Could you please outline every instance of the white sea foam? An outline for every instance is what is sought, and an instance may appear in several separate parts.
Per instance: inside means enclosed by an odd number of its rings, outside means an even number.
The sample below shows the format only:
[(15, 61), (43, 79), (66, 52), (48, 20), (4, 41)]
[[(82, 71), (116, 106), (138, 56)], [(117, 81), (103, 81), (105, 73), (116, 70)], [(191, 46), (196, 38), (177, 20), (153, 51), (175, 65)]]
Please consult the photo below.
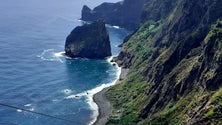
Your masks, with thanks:
[(32, 104), (26, 104), (23, 106), (28, 107), (32, 106)]
[(90, 24), (91, 22), (86, 21), (79, 19), (77, 19), (78, 22), (82, 22), (84, 24)]
[(60, 52), (58, 52), (54, 53), (55, 56), (61, 58), (59, 57), (64, 57), (68, 59), (72, 59), (72, 58), (66, 55), (64, 51)]
[(58, 52), (53, 54), (57, 57), (63, 57), (65, 54), (65, 52)]
[(116, 26), (114, 25), (115, 26), (108, 24), (106, 24), (106, 27), (111, 28), (118, 29), (122, 29), (118, 26)]
[(57, 61), (63, 63), (62, 57), (69, 58), (71, 58), (66, 56), (65, 57), (65, 52), (55, 52), (55, 50), (53, 49), (47, 49), (45, 50), (39, 55), (36, 56), (42, 59), (42, 60), (51, 61)]
[(82, 22), (82, 20), (80, 19), (76, 19), (77, 21)]
[(21, 109), (17, 109), (17, 112), (22, 112), (22, 110)]
[(33, 111), (34, 111), (34, 108), (31, 108), (28, 110)]
[(72, 90), (68, 89), (65, 89), (62, 91), (63, 93), (68, 95), (72, 93)]
[[(27, 107), (31, 107), (29, 109), (29, 111), (34, 111), (34, 108), (30, 106), (32, 106), (32, 104), (28, 103), (30, 104), (26, 104), (23, 106)], [(23, 110), (19, 111), (18, 111), (19, 109), (16, 111), (20, 112)]]
[[(89, 124), (90, 125), (94, 124), (97, 119), (98, 115), (99, 115), (98, 106), (94, 101), (93, 98), (94, 94), (95, 94), (101, 91), (105, 88), (115, 85), (116, 81), (117, 83), (117, 78), (116, 80), (112, 82), (107, 84), (103, 84), (99, 86), (98, 86), (95, 88), (88, 91), (83, 92), (78, 94), (67, 96), (69, 97), (64, 97), (67, 99), (76, 99), (80, 98), (84, 96), (87, 97), (87, 100), (86, 100), (90, 107), (93, 112), (92, 117), (92, 119)], [(119, 74), (119, 70), (118, 73), (116, 74)]]
[[(89, 125), (91, 125), (95, 123), (99, 114), (98, 107), (98, 105), (94, 102), (93, 97), (95, 94), (101, 91), (105, 88), (115, 85), (115, 84), (119, 78), (119, 77), (121, 73), (121, 68), (116, 65), (117, 69), (116, 75), (116, 79), (113, 81), (109, 83), (103, 84), (101, 85), (96, 87), (96, 88), (86, 91), (85, 91), (81, 93), (76, 94), (65, 97), (65, 99), (76, 99), (80, 98), (84, 96), (87, 97), (87, 103), (88, 103), (90, 107), (93, 112), (92, 119), (89, 123)], [(110, 61), (111, 61), (113, 57), (109, 57), (111, 58), (106, 58), (108, 59), (106, 60), (112, 64), (116, 63), (114, 62), (111, 63)]]
[[(118, 67), (118, 65), (116, 64), (116, 62), (111, 62), (113, 58), (113, 57), (116, 57), (116, 55), (112, 56), (111, 57), (107, 58), (107, 60), (106, 61), (109, 62), (110, 64), (115, 65), (117, 66), (119, 72), (117, 72), (117, 77), (119, 77), (119, 75), (121, 74), (121, 68), (120, 67)], [(119, 70), (120, 70), (120, 71)], [(119, 74), (118, 74), (119, 73)]]
[[(98, 105), (94, 102), (93, 98), (94, 94), (95, 94), (101, 91), (105, 88), (115, 85), (115, 84), (118, 80), (121, 73), (121, 69), (119, 66), (116, 73), (116, 78), (113, 82), (105, 84), (102, 84), (102, 85), (95, 88), (89, 91), (90, 94), (88, 96), (87, 102), (90, 106), (93, 111), (93, 115), (92, 116), (93, 120), (90, 121), (89, 125), (91, 125), (95, 123), (99, 114), (98, 107)], [(112, 60), (112, 58), (107, 59), (110, 60)]]
[(118, 26), (113, 26), (113, 28), (120, 29), (120, 27)]
[(95, 94), (101, 91), (105, 88), (115, 85), (119, 78), (121, 74), (121, 68), (119, 67), (118, 66), (115, 62), (111, 62), (111, 60), (112, 60), (114, 56), (113, 56), (109, 58), (108, 57), (107, 61), (112, 64), (116, 64), (115, 66), (117, 67), (116, 78), (113, 82), (105, 84), (103, 84), (100, 86), (93, 89), (88, 92), (92, 94), (89, 94), (88, 99), (88, 103), (93, 111), (93, 115), (92, 116), (93, 120), (91, 121), (90, 121), (89, 125), (91, 125), (95, 123), (99, 114), (98, 107), (98, 105), (94, 102), (93, 98), (94, 94)]
[[(109, 28), (122, 29), (118, 26), (107, 24), (104, 25)], [(89, 21), (86, 21), (79, 19), (76, 20), (79, 22), (81, 22), (85, 24), (89, 24), (93, 22)]]
[(85, 90), (84, 92), (76, 94), (70, 95), (64, 98), (67, 99), (79, 99), (84, 96), (87, 96), (88, 94), (87, 90), (86, 92)]

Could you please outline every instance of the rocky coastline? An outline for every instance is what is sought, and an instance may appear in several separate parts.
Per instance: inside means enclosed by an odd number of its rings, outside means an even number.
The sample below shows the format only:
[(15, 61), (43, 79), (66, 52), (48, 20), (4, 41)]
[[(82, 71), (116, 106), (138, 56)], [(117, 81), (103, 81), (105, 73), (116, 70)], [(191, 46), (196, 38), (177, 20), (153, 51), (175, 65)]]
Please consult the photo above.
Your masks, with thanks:
[(109, 3), (105, 2), (98, 6), (93, 9), (92, 9), (85, 5), (82, 9), (82, 15), (81, 20), (88, 21), (95, 21), (99, 19), (103, 20), (108, 24), (116, 26), (118, 26), (131, 30), (135, 30), (140, 24), (140, 18), (142, 15), (142, 10), (144, 3), (145, 5), (146, 0), (126, 0), (115, 3)]
[[(109, 100), (107, 98), (105, 94), (111, 87), (107, 87), (109, 88), (105, 88), (101, 91), (95, 94), (93, 97), (94, 102), (98, 105), (99, 110), (99, 114), (96, 121), (93, 125), (105, 125), (108, 121), (113, 109), (113, 107)], [(125, 79), (128, 73), (129, 69), (125, 68), (121, 68), (121, 72), (117, 81), (115, 84), (119, 84), (120, 82), (121, 81)]]

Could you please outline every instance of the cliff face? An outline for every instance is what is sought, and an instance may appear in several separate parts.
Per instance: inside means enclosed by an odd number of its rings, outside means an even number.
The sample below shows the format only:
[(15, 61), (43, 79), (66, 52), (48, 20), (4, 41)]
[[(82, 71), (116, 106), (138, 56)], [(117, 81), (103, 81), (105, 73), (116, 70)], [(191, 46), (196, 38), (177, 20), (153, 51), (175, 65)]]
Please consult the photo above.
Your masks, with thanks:
[(140, 18), (142, 13), (142, 9), (144, 4), (146, 0), (124, 0), (124, 1), (116, 3), (104, 3), (96, 7), (92, 10), (89, 7), (85, 6), (83, 7), (82, 11), (82, 15), (81, 19), (85, 21), (94, 21), (100, 19), (104, 20), (107, 23), (113, 25), (115, 25), (129, 29), (134, 29), (138, 27), (140, 23)]
[[(131, 68), (128, 77), (120, 84), (113, 87), (107, 94), (112, 101), (115, 108), (114, 115), (122, 116), (119, 120), (111, 119), (109, 123), (127, 124), (131, 123), (150, 124), (207, 124), (222, 124), (221, 113), (222, 108), (221, 99), (222, 93), (221, 89), (222, 81), (222, 50), (221, 46), (222, 42), (222, 0), (177, 0), (163, 1), (153, 0), (149, 0), (144, 9), (142, 18), (143, 24), (129, 39), (123, 46), (120, 55), (114, 59), (120, 66)], [(166, 14), (161, 12), (165, 10)], [(156, 6), (157, 10), (153, 10)]]
[(83, 26), (79, 26), (75, 28), (67, 38), (66, 40), (65, 47), (65, 51), (66, 55), (74, 58), (77, 57), (87, 58), (94, 59), (102, 59), (108, 56), (111, 56), (111, 49), (110, 45), (109, 36), (105, 26), (105, 23), (101, 21), (97, 21), (91, 24), (87, 24)]
[(164, 19), (173, 11), (174, 7), (178, 4), (178, 0), (154, 0), (156, 1), (152, 0), (147, 0), (147, 1), (144, 6), (142, 11), (141, 20), (143, 23), (147, 21), (148, 20), (158, 21), (159, 20)]

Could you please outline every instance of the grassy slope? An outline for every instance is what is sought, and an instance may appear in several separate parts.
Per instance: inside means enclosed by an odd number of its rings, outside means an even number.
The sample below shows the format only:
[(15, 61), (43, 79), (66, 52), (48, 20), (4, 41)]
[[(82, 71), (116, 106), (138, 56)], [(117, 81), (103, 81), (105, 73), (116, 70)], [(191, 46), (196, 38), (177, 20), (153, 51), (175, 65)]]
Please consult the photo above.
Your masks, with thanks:
[[(145, 99), (146, 101), (147, 96), (145, 94), (146, 89), (147, 91), (148, 85), (141, 74), (140, 73), (143, 69), (144, 68), (146, 59), (149, 57), (154, 48), (152, 48), (149, 42), (149, 40), (151, 37), (156, 31), (160, 26), (160, 22), (147, 22), (141, 27), (135, 35), (131, 37), (131, 38), (124, 46), (128, 48), (130, 52), (135, 53), (135, 57), (133, 61), (133, 67), (130, 71), (126, 79), (119, 84), (110, 89), (107, 93), (108, 98), (110, 99), (114, 106), (113, 116), (117, 116), (110, 120), (108, 124), (120, 124), (122, 125), (127, 124), (131, 122), (136, 122), (139, 120), (138, 117), (140, 113), (140, 111), (146, 104)], [(119, 116), (121, 116), (121, 119), (118, 119)], [(136, 43), (133, 41), (137, 41)]]
[[(160, 22), (146, 22), (130, 39), (124, 46), (128, 49), (127, 50), (134, 54), (133, 64), (131, 68), (130, 72), (125, 80), (108, 91), (107, 95), (113, 104), (114, 108), (113, 114), (108, 124), (112, 125), (113, 124), (125, 125), (126, 124), (163, 125), (168, 124), (173, 125), (184, 124), (189, 122), (195, 124), (201, 124), (201, 122), (205, 123), (209, 122), (214, 123), (221, 123), (222, 102), (222, 89), (217, 89), (213, 91), (206, 91), (199, 87), (197, 83), (193, 83), (193, 89), (186, 95), (182, 97), (178, 95), (179, 100), (172, 100), (169, 102), (167, 102), (167, 106), (160, 110), (152, 116), (152, 118), (143, 119), (139, 117), (141, 111), (147, 103), (150, 97), (146, 95), (146, 91), (149, 89), (150, 85), (143, 76), (142, 73), (151, 54), (155, 49), (151, 44), (152, 38), (156, 31), (162, 26)], [(177, 74), (174, 80), (178, 83), (187, 77), (192, 70), (201, 66), (201, 62), (197, 61), (203, 56), (202, 48), (200, 48), (204, 46), (199, 47), (194, 49), (188, 54), (189, 58), (185, 58), (177, 65), (167, 77), (173, 74)], [(217, 38), (217, 34), (221, 34), (221, 27), (217, 28), (214, 25), (212, 29), (208, 34), (202, 44), (212, 38), (215, 38), (216, 44), (215, 44), (218, 50), (216, 53), (220, 55), (221, 53), (221, 47), (222, 43), (221, 38)], [(213, 77), (214, 73), (213, 75), (210, 71), (204, 72), (203, 76)]]

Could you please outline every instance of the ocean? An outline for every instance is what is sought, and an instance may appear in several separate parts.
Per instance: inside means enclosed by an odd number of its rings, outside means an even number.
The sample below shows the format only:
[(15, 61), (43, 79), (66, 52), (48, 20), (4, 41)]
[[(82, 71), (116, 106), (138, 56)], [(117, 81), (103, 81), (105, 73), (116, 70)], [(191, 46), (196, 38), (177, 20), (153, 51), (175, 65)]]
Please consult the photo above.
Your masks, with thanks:
[[(12, 106), (19, 107), (15, 109), (0, 105), (0, 125), (86, 125), (91, 124), (95, 121), (98, 114), (98, 106), (93, 102), (92, 97), (95, 93), (110, 85), (114, 84), (120, 72), (119, 68), (109, 63), (109, 58), (102, 60), (78, 59), (73, 59), (63, 56), (64, 50), (65, 40), (67, 36), (75, 27), (83, 24), (82, 21), (78, 20), (81, 16), (81, 9), (84, 4), (94, 7), (104, 2), (116, 2), (119, 0), (83, 0), (79, 1), (75, 0), (12, 0), (2, 1), (0, 7), (0, 103)], [(110, 36), (113, 55), (117, 55), (121, 49), (117, 46), (122, 43), (125, 36), (129, 34), (127, 30), (107, 25)], [(19, 108), (43, 114), (48, 116), (39, 115), (21, 110)]]

